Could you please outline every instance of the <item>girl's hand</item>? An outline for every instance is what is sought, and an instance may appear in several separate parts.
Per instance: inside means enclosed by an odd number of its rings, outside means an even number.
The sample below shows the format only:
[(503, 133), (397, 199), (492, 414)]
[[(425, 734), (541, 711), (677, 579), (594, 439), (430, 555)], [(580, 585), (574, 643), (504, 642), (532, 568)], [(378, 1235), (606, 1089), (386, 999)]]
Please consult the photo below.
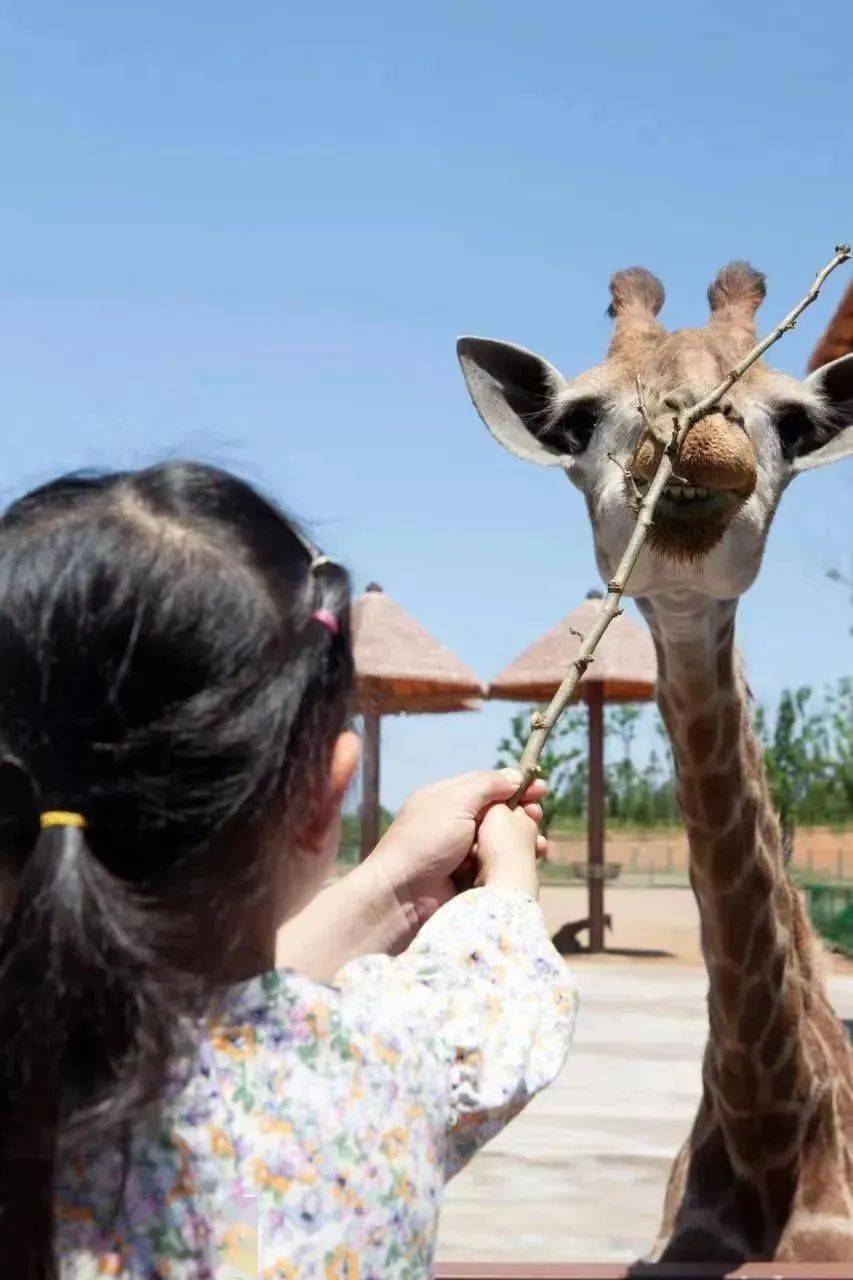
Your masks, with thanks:
[[(480, 830), (486, 830), (485, 818), (499, 805), (507, 818), (515, 820), (511, 830), (519, 833), (513, 845), (524, 867), (518, 886), (531, 891), (527, 858), (528, 830), (532, 830), (533, 880), (537, 848), (536, 823), (542, 818), (538, 803), (547, 789), (542, 781), (533, 782), (523, 797), (523, 806), (512, 813), (502, 805), (515, 794), (522, 778), (516, 769), (463, 774), (419, 791), (407, 800), (390, 828), (363, 865), (384, 877), (409, 920), (413, 932), (457, 891), (453, 877), (472, 850)], [(512, 875), (506, 866), (510, 842), (505, 824), (494, 827), (494, 836), (488, 836), (484, 866), (478, 883), (492, 883), (491, 875), (507, 886)]]
[(542, 814), (537, 802), (545, 792), (544, 782), (534, 782), (524, 796), (524, 807), (511, 812), (503, 803), (515, 794), (522, 777), (516, 770), (464, 774), (414, 794), (404, 805), (394, 823), (369, 857), (344, 877), (325, 889), (279, 928), (276, 941), (276, 965), (295, 968), (321, 981), (330, 981), (343, 965), (357, 956), (372, 953), (397, 954), (409, 944), (421, 925), (442, 905), (455, 895), (454, 873), (468, 860), (479, 884), (523, 889), (536, 894), (535, 857), (544, 851), (545, 841), (535, 833)]
[(522, 890), (537, 899), (539, 890), (539, 883), (536, 864), (541, 838), (538, 834), (538, 822), (541, 818), (541, 811), (537, 805), (511, 810), (501, 804), (489, 810), (479, 828), (477, 855), (479, 870), (475, 883), (498, 889)]

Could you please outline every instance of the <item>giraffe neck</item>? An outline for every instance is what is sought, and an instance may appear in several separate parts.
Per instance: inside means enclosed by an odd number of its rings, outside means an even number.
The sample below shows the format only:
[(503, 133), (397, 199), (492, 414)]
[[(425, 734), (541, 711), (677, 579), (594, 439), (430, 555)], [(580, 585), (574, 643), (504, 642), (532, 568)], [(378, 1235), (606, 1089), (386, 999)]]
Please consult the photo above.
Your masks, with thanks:
[(799, 897), (786, 872), (779, 824), (770, 798), (760, 749), (753, 729), (749, 699), (734, 648), (735, 601), (717, 602), (685, 593), (638, 602), (650, 624), (659, 657), (659, 705), (672, 742), (679, 801), (689, 840), (691, 881), (699, 908), (703, 949), (709, 976), (710, 1041), (705, 1074), (724, 1114), (742, 1115), (811, 1095), (818, 1064), (805, 1053), (802, 1026), (816, 999), (828, 1008), (815, 967), (813, 936)]
[(847, 1258), (853, 1256), (853, 1197), (848, 1189), (853, 1169), (853, 1058), (842, 1026), (828, 1001), (815, 958), (814, 936), (799, 896), (786, 874), (780, 828), (771, 803), (761, 753), (753, 730), (748, 695), (734, 650), (735, 602), (711, 602), (686, 593), (637, 601), (651, 626), (658, 654), (660, 707), (673, 745), (679, 800), (688, 834), (691, 880), (699, 908), (703, 949), (709, 977), (709, 1035), (703, 1062), (703, 1097), (691, 1135), (672, 1179), (662, 1239), (670, 1258), (707, 1257), (724, 1234), (740, 1258), (787, 1256)]

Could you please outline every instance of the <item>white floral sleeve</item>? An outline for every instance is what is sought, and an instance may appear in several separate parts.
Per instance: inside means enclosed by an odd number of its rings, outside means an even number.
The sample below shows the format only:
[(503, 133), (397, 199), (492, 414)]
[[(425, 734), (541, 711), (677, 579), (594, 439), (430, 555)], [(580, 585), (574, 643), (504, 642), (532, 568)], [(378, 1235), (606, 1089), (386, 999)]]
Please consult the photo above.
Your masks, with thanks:
[(407, 951), (398, 957), (368, 956), (349, 963), (335, 979), (346, 1001), (368, 1002), (375, 1018), (422, 1045), (424, 1070), (435, 1073), (436, 1057), (443, 1069), (435, 1084), (444, 1083), (447, 1138), (446, 1177), (451, 1177), (537, 1093), (554, 1079), (565, 1061), (573, 1033), (578, 1004), (577, 989), (564, 962), (552, 946), (539, 907), (528, 894), (480, 888), (464, 893), (440, 909), (425, 925)]

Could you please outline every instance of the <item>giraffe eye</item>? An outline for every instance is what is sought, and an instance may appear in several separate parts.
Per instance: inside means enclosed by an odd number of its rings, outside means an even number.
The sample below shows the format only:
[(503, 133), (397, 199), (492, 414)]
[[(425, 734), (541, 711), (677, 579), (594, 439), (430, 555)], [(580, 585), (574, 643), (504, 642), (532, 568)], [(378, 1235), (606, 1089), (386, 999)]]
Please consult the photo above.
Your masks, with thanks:
[(558, 414), (536, 430), (535, 434), (542, 443), (561, 452), (576, 455), (584, 452), (589, 444), (596, 426), (602, 414), (602, 401), (591, 397), (573, 401), (559, 409)]
[(820, 422), (801, 404), (793, 402), (777, 406), (774, 415), (774, 422), (784, 458), (789, 461), (796, 457), (810, 452), (822, 442), (825, 434), (822, 430)]

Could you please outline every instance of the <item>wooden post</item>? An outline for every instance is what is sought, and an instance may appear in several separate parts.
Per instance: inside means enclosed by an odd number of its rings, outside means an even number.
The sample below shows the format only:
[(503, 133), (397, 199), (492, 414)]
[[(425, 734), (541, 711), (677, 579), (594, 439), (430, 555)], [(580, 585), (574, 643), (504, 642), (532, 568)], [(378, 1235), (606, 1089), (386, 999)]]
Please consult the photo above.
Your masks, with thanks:
[(361, 831), (360, 859), (363, 861), (376, 845), (379, 839), (380, 797), (380, 767), (381, 719), (378, 700), (374, 700), (364, 714), (363, 767), (362, 780)]
[(589, 751), (588, 802), (588, 854), (589, 948), (591, 953), (601, 953), (604, 949), (604, 765), (603, 684), (591, 680), (586, 687), (586, 698), (588, 710)]

